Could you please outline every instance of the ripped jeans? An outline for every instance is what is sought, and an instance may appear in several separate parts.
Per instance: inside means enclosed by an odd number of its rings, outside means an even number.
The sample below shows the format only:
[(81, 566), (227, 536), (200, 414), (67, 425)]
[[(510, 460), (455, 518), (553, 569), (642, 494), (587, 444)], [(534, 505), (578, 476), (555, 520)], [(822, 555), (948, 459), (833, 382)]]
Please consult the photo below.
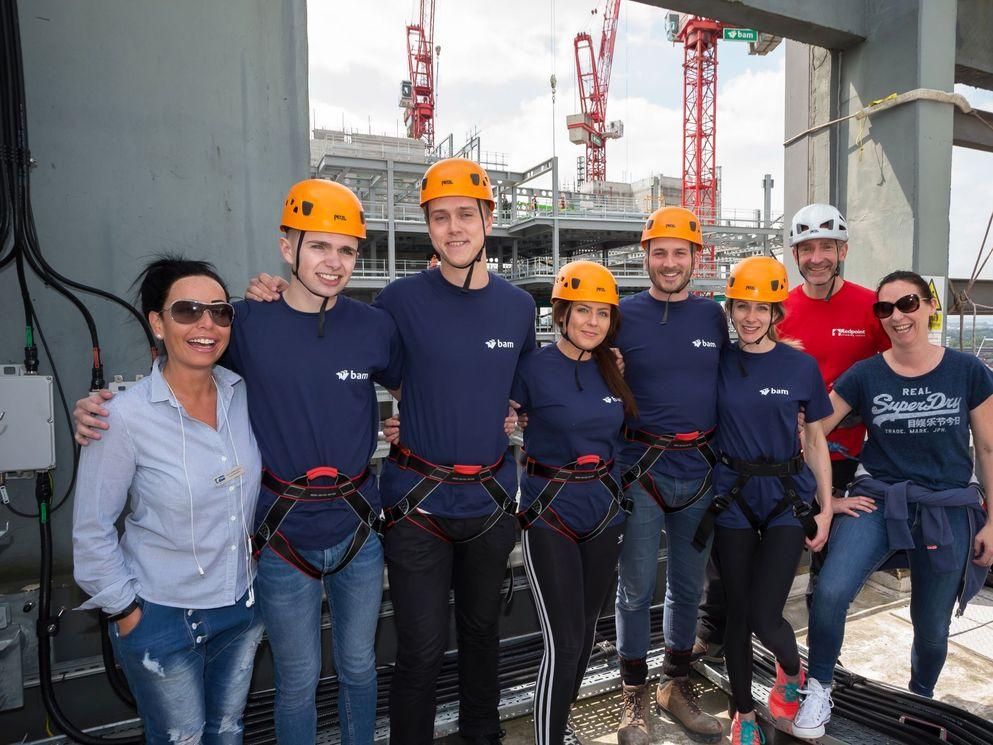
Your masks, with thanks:
[(246, 607), (247, 593), (234, 605), (210, 609), (182, 609), (140, 600), (142, 615), (136, 627), (122, 638), (118, 632), (118, 624), (111, 624), (110, 635), (116, 659), (122, 668), (135, 699), (145, 730), (145, 742), (151, 745), (241, 745), (243, 738), (242, 716), (246, 703), (256, 651), (263, 632), (262, 622), (255, 606)]

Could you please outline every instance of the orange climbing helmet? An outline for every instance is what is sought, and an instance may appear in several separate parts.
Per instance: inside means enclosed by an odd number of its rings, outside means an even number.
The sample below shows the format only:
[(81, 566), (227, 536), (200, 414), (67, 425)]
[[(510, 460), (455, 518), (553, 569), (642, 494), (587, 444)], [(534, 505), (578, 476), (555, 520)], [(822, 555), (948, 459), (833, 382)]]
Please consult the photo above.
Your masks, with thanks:
[(294, 184), (290, 189), (284, 204), (280, 224), (282, 230), (292, 229), (349, 235), (362, 239), (366, 239), (366, 228), (363, 208), (357, 196), (347, 187), (339, 183), (322, 179), (309, 179)]
[(786, 267), (780, 262), (771, 256), (752, 256), (744, 259), (733, 267), (728, 278), (725, 293), (728, 299), (773, 303), (786, 301), (789, 291)]
[(492, 212), (495, 206), (490, 181), (486, 171), (478, 164), (465, 158), (448, 158), (437, 162), (429, 167), (421, 181), (420, 192), (420, 203), (422, 207), (432, 200), (440, 197), (453, 196), (469, 197), (487, 203)]
[(558, 299), (575, 302), (602, 302), (615, 306), (619, 306), (619, 294), (615, 278), (607, 268), (595, 262), (584, 260), (577, 260), (563, 265), (556, 276), (551, 296), (553, 300)]
[(687, 240), (698, 247), (703, 244), (702, 231), (700, 222), (695, 214), (691, 211), (682, 207), (666, 206), (657, 210), (650, 215), (643, 230), (641, 238), (641, 246), (647, 250), (649, 241), (655, 238), (675, 238)]

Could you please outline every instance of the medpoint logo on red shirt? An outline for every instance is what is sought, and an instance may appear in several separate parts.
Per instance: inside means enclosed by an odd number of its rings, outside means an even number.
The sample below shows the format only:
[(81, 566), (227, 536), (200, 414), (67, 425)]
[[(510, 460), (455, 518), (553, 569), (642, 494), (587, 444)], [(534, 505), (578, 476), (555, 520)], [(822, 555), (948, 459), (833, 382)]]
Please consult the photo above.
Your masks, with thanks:
[(865, 337), (867, 334), (866, 329), (862, 328), (855, 329), (837, 328), (832, 328), (831, 333), (832, 337)]

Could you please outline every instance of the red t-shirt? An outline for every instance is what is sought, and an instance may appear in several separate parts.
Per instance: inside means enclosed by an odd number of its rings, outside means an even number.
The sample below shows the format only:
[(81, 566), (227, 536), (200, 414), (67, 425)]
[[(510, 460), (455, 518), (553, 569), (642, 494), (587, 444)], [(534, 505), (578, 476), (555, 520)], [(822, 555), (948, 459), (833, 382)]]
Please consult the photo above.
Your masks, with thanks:
[[(801, 341), (804, 351), (814, 356), (829, 392), (838, 377), (857, 362), (889, 348), (889, 339), (872, 312), (875, 295), (871, 290), (846, 280), (840, 290), (834, 293), (829, 301), (808, 298), (801, 286), (794, 287), (785, 303), (786, 319), (776, 327), (780, 337)], [(832, 461), (860, 455), (866, 429), (860, 424), (853, 427), (835, 429), (828, 437)]]

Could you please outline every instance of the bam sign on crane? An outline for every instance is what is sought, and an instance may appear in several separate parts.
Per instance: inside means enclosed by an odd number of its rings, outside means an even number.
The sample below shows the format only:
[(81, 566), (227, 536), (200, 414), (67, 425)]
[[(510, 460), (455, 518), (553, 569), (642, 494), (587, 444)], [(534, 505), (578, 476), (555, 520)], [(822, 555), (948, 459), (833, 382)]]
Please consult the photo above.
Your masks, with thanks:
[(725, 40), (749, 42), (757, 42), (759, 35), (757, 30), (740, 28), (724, 28), (722, 33)]

